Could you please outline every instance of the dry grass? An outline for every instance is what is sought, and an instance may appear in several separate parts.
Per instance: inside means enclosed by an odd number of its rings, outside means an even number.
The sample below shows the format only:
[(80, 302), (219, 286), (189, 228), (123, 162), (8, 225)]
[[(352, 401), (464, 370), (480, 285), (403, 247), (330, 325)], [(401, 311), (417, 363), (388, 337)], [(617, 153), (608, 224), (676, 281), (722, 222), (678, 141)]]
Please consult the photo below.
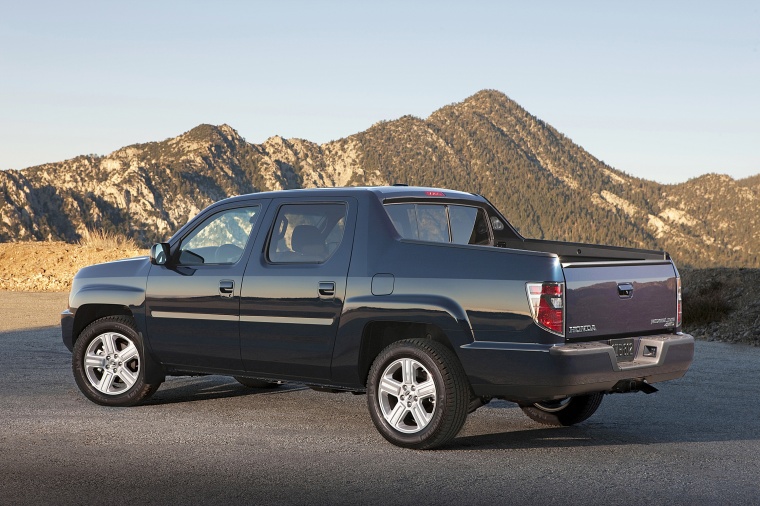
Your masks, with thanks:
[(99, 229), (97, 230), (88, 230), (82, 234), (82, 237), (78, 243), (80, 246), (105, 250), (138, 250), (139, 248), (136, 242), (131, 238), (121, 235)]

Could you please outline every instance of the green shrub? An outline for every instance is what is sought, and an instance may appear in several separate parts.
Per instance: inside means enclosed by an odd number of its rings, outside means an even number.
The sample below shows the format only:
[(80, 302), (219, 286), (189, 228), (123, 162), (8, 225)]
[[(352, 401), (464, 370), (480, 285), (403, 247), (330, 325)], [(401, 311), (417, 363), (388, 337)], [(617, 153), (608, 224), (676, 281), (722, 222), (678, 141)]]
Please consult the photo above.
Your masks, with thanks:
[(714, 280), (695, 290), (691, 290), (683, 296), (683, 319), (685, 328), (692, 328), (706, 325), (712, 323), (721, 321), (728, 316), (731, 311), (732, 307), (727, 298), (727, 286), (722, 281)]

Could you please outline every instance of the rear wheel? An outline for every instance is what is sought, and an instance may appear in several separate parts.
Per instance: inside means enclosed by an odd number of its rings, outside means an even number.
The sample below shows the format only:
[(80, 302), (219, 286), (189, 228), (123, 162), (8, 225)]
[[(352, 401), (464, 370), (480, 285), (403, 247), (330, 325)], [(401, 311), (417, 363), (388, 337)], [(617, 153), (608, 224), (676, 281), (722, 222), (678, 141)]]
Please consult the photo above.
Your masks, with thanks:
[(273, 389), (278, 387), (283, 383), (278, 381), (267, 381), (263, 380), (244, 377), (235, 376), (234, 379), (240, 383), (240, 384), (250, 388), (267, 389)]
[(145, 382), (145, 362), (143, 344), (131, 318), (124, 316), (109, 316), (97, 320), (84, 329), (75, 342), (72, 357), (72, 369), (77, 385), (84, 395), (97, 404), (109, 406), (129, 406), (138, 404), (152, 395), (160, 387), (160, 382), (152, 383)]
[(594, 414), (601, 402), (603, 397), (603, 393), (594, 393), (592, 394), (582, 395), (564, 398), (559, 400), (545, 401), (528, 405), (521, 406), (522, 411), (530, 418), (535, 421), (546, 425), (557, 426), (570, 426), (584, 421)]
[(470, 390), (462, 367), (454, 353), (440, 343), (422, 339), (410, 339), (391, 344), (378, 355), (370, 370), (367, 385), (368, 406), (373, 423), (384, 438), (397, 446), (419, 449), (431, 449), (447, 443), (457, 435), (465, 421), (470, 403)]

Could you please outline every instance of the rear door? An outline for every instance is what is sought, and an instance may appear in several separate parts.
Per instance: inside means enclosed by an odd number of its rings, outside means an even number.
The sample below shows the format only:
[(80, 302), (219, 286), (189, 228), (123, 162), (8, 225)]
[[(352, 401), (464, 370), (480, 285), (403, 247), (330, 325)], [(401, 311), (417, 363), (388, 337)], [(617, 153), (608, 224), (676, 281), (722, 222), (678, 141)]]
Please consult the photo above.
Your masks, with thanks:
[(634, 262), (574, 263), (562, 265), (566, 281), (566, 336), (568, 340), (584, 340), (612, 336), (623, 337), (673, 331), (677, 324), (678, 302), (676, 270), (670, 261), (641, 261)]
[(260, 235), (244, 275), (241, 299), (241, 353), (244, 366), (248, 372), (279, 377), (329, 379), (332, 353), (346, 290), (346, 281), (352, 249), (358, 203), (351, 198), (296, 202), (291, 199), (274, 200), (270, 213), (275, 216), (270, 233)]

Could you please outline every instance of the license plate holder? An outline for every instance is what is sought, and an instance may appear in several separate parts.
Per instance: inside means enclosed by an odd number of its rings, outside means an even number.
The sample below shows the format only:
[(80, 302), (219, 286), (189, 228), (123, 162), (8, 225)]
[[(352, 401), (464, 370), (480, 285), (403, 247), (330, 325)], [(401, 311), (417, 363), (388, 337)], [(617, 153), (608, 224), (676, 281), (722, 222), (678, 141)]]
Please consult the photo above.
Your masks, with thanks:
[(619, 362), (634, 361), (635, 343), (633, 338), (622, 338), (620, 339), (613, 339), (608, 342), (614, 349), (617, 361)]

